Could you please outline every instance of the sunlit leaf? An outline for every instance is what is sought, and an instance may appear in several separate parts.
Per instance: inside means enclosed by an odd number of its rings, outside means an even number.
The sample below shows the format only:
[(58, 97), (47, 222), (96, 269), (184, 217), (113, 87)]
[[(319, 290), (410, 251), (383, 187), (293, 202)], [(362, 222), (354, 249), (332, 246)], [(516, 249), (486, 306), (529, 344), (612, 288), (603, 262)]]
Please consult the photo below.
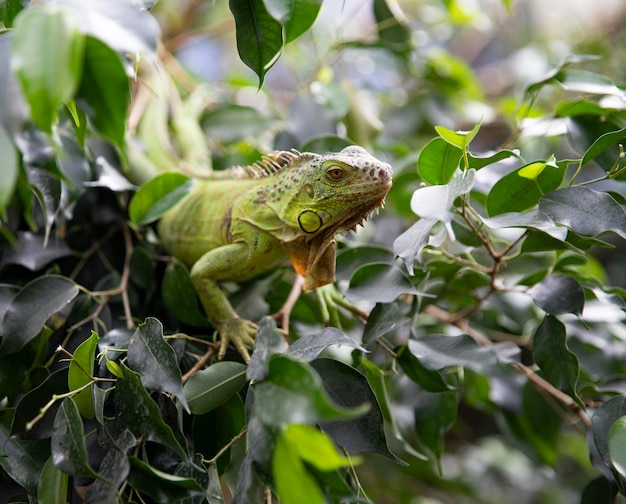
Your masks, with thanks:
[(228, 361), (224, 362), (218, 362), (192, 375), (184, 387), (183, 390), (191, 411), (195, 414), (202, 414), (210, 411), (224, 403), (241, 389), (246, 382), (246, 365), (237, 362)]
[(418, 172), (422, 179), (426, 182), (433, 185), (447, 184), (453, 175), (459, 167), (459, 162), (463, 153), (457, 146), (453, 145), (441, 137), (437, 137), (432, 140), (422, 149), (418, 158), (417, 165)]
[(0, 164), (3, 168), (3, 175), (0, 181), (0, 216), (5, 217), (6, 208), (11, 200), (17, 179), (19, 167), (17, 154), (15, 149), (5, 128), (0, 123)]
[(513, 212), (501, 214), (494, 217), (481, 219), (487, 226), (493, 229), (497, 229), (515, 227), (525, 228), (538, 230), (543, 232), (558, 240), (563, 241), (567, 238), (567, 229), (562, 226), (557, 226), (553, 220), (546, 214), (538, 210), (532, 210), (525, 212)]
[[(80, 344), (73, 353), (73, 357), (70, 363), (68, 377), (68, 382), (69, 390), (74, 391), (93, 381), (95, 362), (95, 354), (99, 339), (98, 334), (92, 331), (91, 336)], [(74, 401), (79, 411), (83, 417), (90, 419), (95, 416), (94, 403), (92, 396), (92, 390), (95, 385), (92, 385), (73, 396)]]
[(426, 219), (422, 218), (397, 237), (393, 243), (394, 254), (400, 258), (404, 263), (410, 275), (414, 275), (414, 263), (417, 262), (420, 266), (424, 267), (423, 256), (423, 249), (428, 243), (431, 229), (437, 223), (437, 219)]
[(289, 346), (285, 353), (308, 362), (316, 358), (327, 348), (332, 345), (338, 345), (366, 352), (368, 351), (338, 329), (331, 327), (327, 327), (318, 332), (303, 336)]
[(297, 38), (305, 32), (312, 26), (316, 19), (322, 4), (322, 0), (265, 0), (265, 4), (270, 14), (282, 23), (285, 31), (285, 44), (289, 43)]
[(193, 183), (189, 177), (181, 173), (172, 172), (159, 175), (141, 186), (132, 199), (129, 206), (129, 215), (132, 221), (139, 225), (147, 224), (156, 220), (185, 196), (191, 190)]
[(181, 372), (173, 348), (163, 337), (163, 327), (160, 321), (152, 317), (148, 317), (137, 329), (133, 335), (128, 346), (128, 365), (140, 374), (143, 385), (147, 388), (172, 394), (181, 401), (182, 406), (189, 412), (189, 408), (183, 392)]
[(382, 264), (370, 264), (362, 267), (356, 271), (351, 280), (349, 294), (351, 298), (358, 299), (367, 299), (371, 301), (386, 303), (393, 302), (399, 296), (403, 294), (415, 294), (417, 291), (406, 275), (401, 269), (394, 265)]
[(435, 129), (440, 136), (442, 138), (447, 142), (463, 151), (465, 151), (477, 133), (481, 125), (480, 121), (475, 127), (468, 131), (454, 131), (442, 126), (435, 126)]
[(23, 346), (39, 334), (48, 318), (63, 308), (78, 295), (78, 288), (75, 283), (64, 277), (53, 275), (44, 275), (34, 279), (20, 290), (7, 309), (2, 322), (2, 343), (0, 347), (0, 353), (11, 353), (19, 351)]

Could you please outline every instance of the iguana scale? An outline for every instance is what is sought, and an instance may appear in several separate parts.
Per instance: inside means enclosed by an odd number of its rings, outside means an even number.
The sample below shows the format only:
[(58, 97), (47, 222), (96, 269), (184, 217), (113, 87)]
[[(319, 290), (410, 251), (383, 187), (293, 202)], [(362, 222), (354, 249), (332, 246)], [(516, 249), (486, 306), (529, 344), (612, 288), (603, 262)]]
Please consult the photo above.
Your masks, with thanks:
[(288, 257), (299, 275), (304, 276), (304, 289), (313, 289), (335, 282), (335, 235), (361, 225), (372, 212), (383, 204), (392, 180), (392, 171), (389, 165), (373, 157), (360, 147), (350, 146), (337, 153), (318, 154), (280, 151), (250, 167), (230, 169), (222, 173), (222, 179), (197, 180), (190, 193), (164, 215), (159, 224), (159, 235), (169, 252), (191, 268), (191, 279), (209, 318), (220, 334), (221, 342), (218, 357), (223, 358), (229, 343), (233, 343), (245, 360), (249, 360), (247, 347), (253, 346), (257, 325), (239, 317), (220, 288), (219, 282), (250, 278), (271, 268)]

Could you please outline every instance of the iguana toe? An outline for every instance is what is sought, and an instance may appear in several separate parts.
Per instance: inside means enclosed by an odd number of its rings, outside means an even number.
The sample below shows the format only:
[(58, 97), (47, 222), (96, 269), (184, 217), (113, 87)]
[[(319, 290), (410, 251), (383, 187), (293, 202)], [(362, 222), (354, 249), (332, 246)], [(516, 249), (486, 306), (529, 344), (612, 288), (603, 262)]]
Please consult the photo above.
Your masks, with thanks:
[(256, 324), (248, 320), (238, 318), (234, 318), (221, 323), (219, 329), (221, 341), (217, 359), (222, 360), (226, 353), (229, 343), (232, 343), (247, 364), (250, 360), (250, 355), (248, 349), (254, 347), (254, 341), (258, 328)]

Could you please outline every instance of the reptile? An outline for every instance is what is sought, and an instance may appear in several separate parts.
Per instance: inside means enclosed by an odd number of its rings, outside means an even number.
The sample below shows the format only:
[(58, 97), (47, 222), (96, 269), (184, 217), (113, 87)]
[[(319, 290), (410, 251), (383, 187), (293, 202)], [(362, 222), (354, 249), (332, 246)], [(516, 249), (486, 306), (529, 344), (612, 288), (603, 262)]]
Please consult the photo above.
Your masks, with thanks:
[(361, 226), (372, 212), (382, 206), (392, 183), (392, 170), (390, 165), (377, 159), (359, 146), (351, 146), (335, 153), (317, 154), (293, 150), (277, 152), (248, 167), (235, 167), (216, 172), (218, 179), (196, 180), (190, 192), (162, 216), (158, 226), (159, 235), (167, 251), (190, 268), (190, 276), (206, 314), (221, 337), (218, 359), (223, 359), (230, 342), (248, 363), (250, 358), (247, 347), (253, 346), (257, 325), (238, 316), (220, 287), (220, 282), (245, 280), (270, 269), (288, 257), (297, 273), (304, 278), (303, 288), (309, 291), (335, 282), (335, 235)]

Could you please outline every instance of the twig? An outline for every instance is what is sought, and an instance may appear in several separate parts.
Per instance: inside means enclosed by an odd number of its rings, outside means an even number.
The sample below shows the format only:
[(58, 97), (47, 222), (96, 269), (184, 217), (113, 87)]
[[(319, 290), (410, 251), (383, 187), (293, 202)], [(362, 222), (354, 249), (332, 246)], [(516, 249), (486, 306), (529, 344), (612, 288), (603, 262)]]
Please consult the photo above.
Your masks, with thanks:
[(211, 346), (199, 360), (194, 364), (190, 370), (185, 373), (182, 377), (182, 384), (186, 383), (189, 379), (192, 376), (206, 365), (209, 360), (215, 355), (216, 351), (216, 346), (212, 343)]
[(234, 436), (226, 445), (222, 447), (214, 457), (208, 460), (203, 461), (208, 465), (215, 463), (220, 456), (221, 456), (247, 433), (247, 427), (244, 427), (241, 432)]

